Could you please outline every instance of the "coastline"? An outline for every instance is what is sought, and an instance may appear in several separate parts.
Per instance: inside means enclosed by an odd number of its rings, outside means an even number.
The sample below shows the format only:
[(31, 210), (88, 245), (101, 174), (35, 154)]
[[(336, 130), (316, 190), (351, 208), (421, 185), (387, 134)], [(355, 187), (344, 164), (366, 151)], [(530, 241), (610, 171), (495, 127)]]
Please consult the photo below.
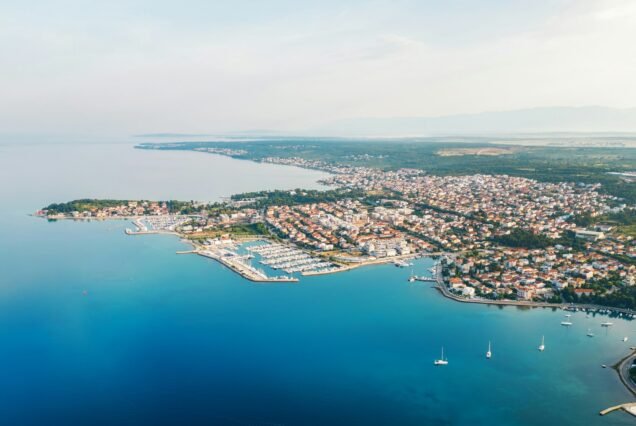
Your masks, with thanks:
[(615, 364), (612, 367), (617, 373), (621, 381), (630, 392), (636, 397), (636, 383), (633, 382), (629, 375), (630, 368), (636, 360), (636, 350), (632, 349), (630, 353)]
[[(618, 313), (632, 315), (636, 315), (636, 311), (628, 309), (598, 305), (591, 305), (571, 303), (555, 303), (520, 300), (495, 300), (478, 298), (470, 299), (452, 294), (443, 282), (441, 266), (438, 262), (437, 267), (435, 288), (439, 291), (442, 296), (460, 303), (468, 303), (492, 305), (537, 308), (543, 308), (566, 309), (570, 308), (583, 309), (597, 309), (608, 310)], [(57, 220), (61, 219), (83, 221), (131, 220), (138, 230), (134, 231), (128, 229), (124, 230), (127, 235), (144, 235), (155, 234), (174, 235), (180, 237), (182, 241), (186, 242), (196, 248), (191, 252), (200, 254), (198, 246), (186, 236), (175, 231), (165, 230), (140, 230), (137, 222), (145, 216), (117, 216), (100, 218), (96, 217), (56, 217), (50, 218), (33, 214), (31, 216), (52, 220)], [(318, 276), (345, 272), (366, 266), (391, 263), (395, 261), (413, 259), (419, 257), (430, 257), (450, 254), (442, 252), (421, 253), (381, 258), (353, 264), (344, 264), (340, 262), (333, 262), (340, 265), (340, 268), (333, 270), (301, 273), (301, 276)], [(268, 239), (267, 236), (246, 237), (246, 240), (257, 239)], [(231, 269), (243, 276), (240, 272), (231, 267)], [(274, 280), (275, 283), (282, 280)], [(252, 281), (249, 277), (244, 277)], [(224, 264), (222, 260), (218, 261)]]
[[(612, 366), (611, 368), (615, 370), (620, 380), (627, 390), (634, 396), (636, 396), (636, 383), (633, 382), (630, 376), (630, 370), (636, 359), (636, 350), (631, 347), (631, 352)], [(600, 411), (599, 415), (604, 416), (612, 412), (621, 410), (636, 417), (636, 402), (629, 402), (627, 403), (619, 404)]]
[(604, 310), (609, 310), (617, 313), (631, 315), (636, 315), (636, 311), (628, 309), (598, 305), (581, 304), (571, 303), (556, 303), (514, 300), (493, 300), (477, 298), (473, 299), (464, 298), (453, 294), (449, 291), (442, 278), (442, 269), (439, 263), (437, 267), (435, 288), (445, 297), (457, 302), (466, 303), (473, 303), (478, 304), (526, 307), (539, 308), (571, 309), (573, 308), (583, 310), (589, 309)]

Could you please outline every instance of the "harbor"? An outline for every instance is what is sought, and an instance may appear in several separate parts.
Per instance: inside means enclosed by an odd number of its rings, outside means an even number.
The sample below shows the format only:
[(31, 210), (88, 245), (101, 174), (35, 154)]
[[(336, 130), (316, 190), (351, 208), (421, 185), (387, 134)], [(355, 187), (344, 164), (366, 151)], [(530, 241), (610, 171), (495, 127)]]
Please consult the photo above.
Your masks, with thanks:
[(198, 248), (193, 252), (204, 257), (213, 259), (232, 270), (243, 277), (251, 281), (261, 283), (296, 283), (299, 279), (289, 276), (269, 276), (263, 271), (251, 265), (250, 260), (254, 256), (246, 255), (241, 255), (234, 251), (229, 244), (224, 247), (214, 247)]
[(177, 228), (189, 220), (189, 217), (184, 215), (162, 215), (160, 216), (147, 216), (131, 218), (135, 229), (126, 228), (124, 232), (128, 235), (162, 234), (178, 234)]
[(334, 263), (314, 256), (298, 248), (284, 244), (274, 243), (264, 243), (266, 244), (251, 246), (246, 249), (260, 257), (259, 263), (275, 270), (281, 270), (287, 274), (300, 273), (326, 273), (339, 271), (341, 268)]

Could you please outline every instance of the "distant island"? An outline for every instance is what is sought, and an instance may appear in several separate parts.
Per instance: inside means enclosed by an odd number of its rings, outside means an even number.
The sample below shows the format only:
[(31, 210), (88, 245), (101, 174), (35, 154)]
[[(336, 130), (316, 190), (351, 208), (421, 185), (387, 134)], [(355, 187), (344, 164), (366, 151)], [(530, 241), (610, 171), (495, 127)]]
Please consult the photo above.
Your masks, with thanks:
[[(323, 183), (332, 186), (331, 190), (266, 191), (234, 195), (227, 201), (215, 203), (188, 201), (100, 200), (87, 199), (49, 205), (37, 213), (49, 219), (102, 219), (123, 218), (133, 220), (137, 228), (130, 233), (173, 232), (194, 244), (194, 252), (220, 261), (252, 281), (298, 281), (294, 274), (308, 275), (339, 272), (369, 264), (390, 262), (405, 268), (414, 256), (439, 256), (438, 268), (432, 276), (449, 297), (473, 302), (557, 305), (561, 304), (596, 305), (631, 310), (636, 308), (636, 210), (628, 199), (612, 194), (614, 188), (594, 181), (564, 182), (552, 180), (566, 171), (559, 169), (545, 181), (507, 174), (472, 173), (440, 175), (414, 168), (394, 169), (351, 165), (357, 160), (350, 156), (341, 163), (309, 158), (267, 156), (260, 161), (321, 169), (331, 174)], [(232, 156), (252, 155), (249, 147), (234, 142), (231, 148), (197, 145), (186, 148)], [(286, 274), (269, 277), (250, 263), (255, 254), (266, 264)], [(252, 248), (253, 254), (239, 254), (237, 248), (244, 240), (267, 240), (267, 247)], [(378, 162), (380, 148), (369, 148), (361, 161)], [(152, 149), (184, 149), (184, 145), (170, 144)], [(493, 164), (487, 156), (486, 161), (476, 160), (477, 165)]]

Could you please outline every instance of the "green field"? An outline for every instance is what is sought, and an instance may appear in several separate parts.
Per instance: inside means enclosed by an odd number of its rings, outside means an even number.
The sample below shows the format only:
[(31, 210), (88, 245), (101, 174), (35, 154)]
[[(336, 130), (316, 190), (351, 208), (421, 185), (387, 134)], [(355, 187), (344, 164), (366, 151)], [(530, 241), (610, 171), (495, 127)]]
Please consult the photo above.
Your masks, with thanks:
[[(560, 147), (504, 145), (494, 138), (431, 138), (410, 139), (368, 140), (311, 138), (280, 138), (255, 141), (217, 142), (188, 142), (164, 144), (140, 144), (137, 148), (146, 149), (192, 150), (204, 148), (223, 148), (240, 149), (246, 152), (233, 157), (258, 161), (268, 157), (298, 157), (308, 160), (318, 160), (331, 164), (373, 167), (388, 170), (403, 168), (416, 168), (436, 175), (487, 174), (505, 174), (552, 182), (565, 181), (587, 183), (602, 183), (604, 192), (622, 198), (631, 203), (636, 203), (636, 183), (627, 181), (608, 172), (624, 172), (636, 170), (636, 149), (620, 147), (576, 147), (570, 148)], [(456, 152), (478, 152), (484, 148), (495, 149), (504, 149), (511, 152), (504, 155), (447, 155), (449, 150)], [(604, 138), (610, 143), (613, 138)]]

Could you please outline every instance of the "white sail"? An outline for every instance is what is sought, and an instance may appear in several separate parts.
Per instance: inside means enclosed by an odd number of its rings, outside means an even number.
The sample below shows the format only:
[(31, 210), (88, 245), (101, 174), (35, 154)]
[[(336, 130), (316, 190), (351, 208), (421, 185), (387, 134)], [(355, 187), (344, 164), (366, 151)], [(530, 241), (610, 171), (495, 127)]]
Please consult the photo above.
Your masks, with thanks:
[(442, 346), (441, 354), (441, 358), (437, 360), (434, 361), (434, 365), (447, 365), (448, 363), (448, 362), (444, 357), (443, 347)]

